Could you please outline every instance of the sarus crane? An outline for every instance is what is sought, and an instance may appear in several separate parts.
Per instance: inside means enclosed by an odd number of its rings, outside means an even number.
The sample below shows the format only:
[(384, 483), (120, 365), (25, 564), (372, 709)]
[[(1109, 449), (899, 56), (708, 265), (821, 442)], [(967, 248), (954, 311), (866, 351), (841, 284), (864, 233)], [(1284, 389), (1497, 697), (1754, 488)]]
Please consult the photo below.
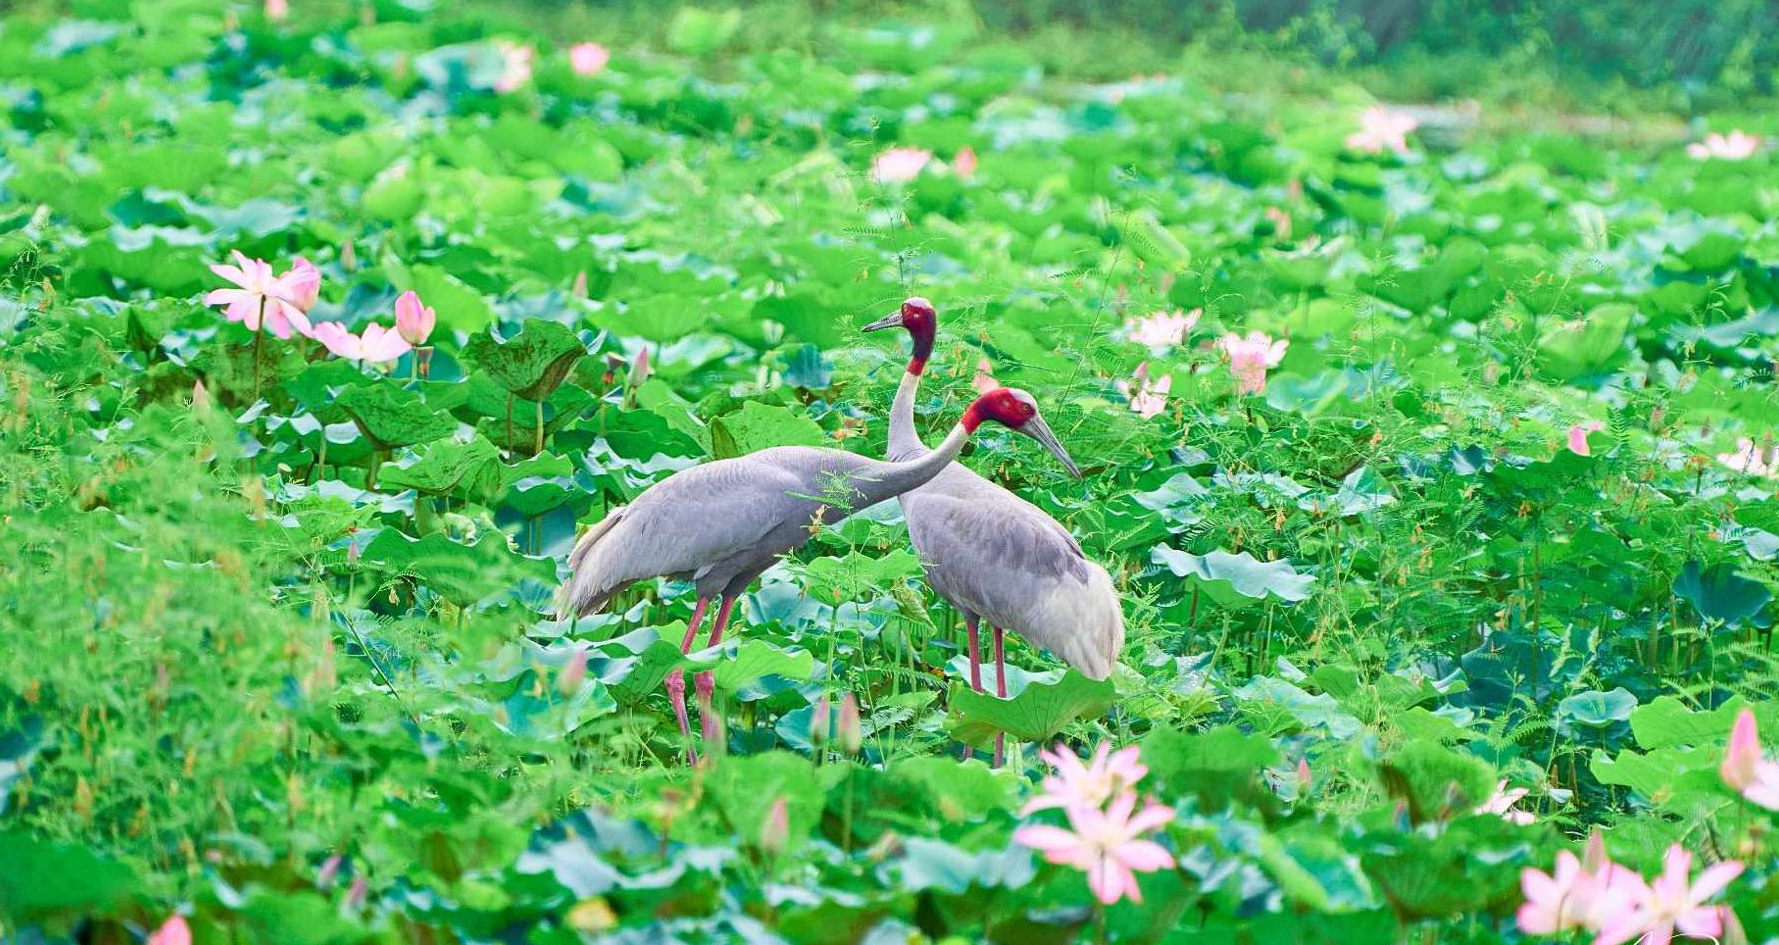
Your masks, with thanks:
[[(689, 654), (710, 601), (721, 601), (707, 647), (719, 644), (737, 600), (750, 583), (783, 555), (805, 544), (817, 528), (921, 485), (945, 470), (983, 421), (992, 421), (1037, 440), (1066, 463), (1070, 462), (1028, 392), (998, 387), (974, 399), (939, 448), (904, 462), (887, 462), (836, 449), (796, 446), (771, 447), (739, 457), (701, 464), (670, 475), (606, 516), (579, 538), (568, 559), (572, 574), (558, 594), (557, 609), (561, 616), (598, 613), (616, 593), (635, 582), (660, 577), (694, 582), (698, 597), (680, 650)], [(706, 743), (721, 735), (710, 704), (715, 680), (708, 670), (695, 676)], [(682, 735), (691, 741), (682, 670), (675, 670), (665, 681)]]
[[(992, 631), (997, 695), (1005, 699), (1004, 632), (1010, 631), (1057, 656), (1093, 680), (1108, 678), (1123, 647), (1124, 627), (1120, 602), (1107, 570), (1089, 559), (1067, 529), (1041, 509), (956, 462), (922, 485), (900, 494), (899, 502), (928, 583), (939, 596), (962, 614), (967, 628), (971, 687), (981, 692), (979, 622), (986, 620)], [(912, 338), (912, 354), (892, 404), (886, 460), (907, 463), (932, 457), (915, 429), (914, 405), (927, 360), (931, 357), (937, 330), (936, 310), (926, 298), (911, 297), (892, 313), (862, 328), (866, 333), (901, 326)], [(1000, 765), (1004, 736), (997, 739), (994, 763)], [(1071, 460), (1063, 459), (1071, 474), (1080, 475)]]

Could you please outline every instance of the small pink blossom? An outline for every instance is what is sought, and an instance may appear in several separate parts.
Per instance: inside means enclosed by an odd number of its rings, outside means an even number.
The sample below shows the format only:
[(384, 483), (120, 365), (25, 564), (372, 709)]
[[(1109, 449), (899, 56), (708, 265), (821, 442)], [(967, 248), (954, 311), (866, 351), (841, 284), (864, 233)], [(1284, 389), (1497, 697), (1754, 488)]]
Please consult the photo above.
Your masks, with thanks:
[(572, 696), (579, 691), (588, 671), (588, 651), (584, 648), (577, 648), (571, 655), (557, 679), (558, 691), (565, 696)]
[(1515, 805), (1529, 794), (1529, 790), (1524, 788), (1508, 789), (1506, 779), (1501, 779), (1497, 784), (1493, 795), (1474, 810), (1476, 814), (1493, 814), (1511, 823), (1522, 826), (1534, 823), (1536, 819), (1532, 812), (1515, 809)]
[(1727, 860), (1706, 868), (1695, 878), (1691, 877), (1692, 855), (1678, 844), (1673, 844), (1665, 855), (1663, 873), (1650, 882), (1630, 870), (1621, 870), (1613, 876), (1612, 888), (1629, 896), (1630, 909), (1620, 909), (1602, 925), (1593, 945), (1619, 945), (1634, 939), (1647, 945), (1670, 945), (1677, 929), (1683, 937), (1716, 939), (1722, 936), (1727, 907), (1704, 904), (1744, 871), (1740, 861)]
[(1289, 239), (1292, 227), (1292, 220), (1289, 212), (1279, 207), (1269, 205), (1264, 212), (1264, 217), (1274, 225), (1274, 237), (1278, 240), (1283, 241)]
[(1759, 446), (1750, 438), (1738, 438), (1736, 451), (1717, 455), (1718, 461), (1733, 470), (1755, 477), (1766, 477), (1779, 478), (1779, 452), (1769, 434), (1764, 446)]
[(1251, 331), (1245, 338), (1234, 333), (1225, 334), (1216, 344), (1228, 358), (1231, 371), (1237, 382), (1237, 395), (1264, 393), (1267, 371), (1281, 363), (1290, 342), (1284, 339), (1275, 340), (1260, 331)]
[(1579, 861), (1567, 850), (1558, 854), (1553, 875), (1529, 867), (1522, 871), (1521, 886), (1525, 901), (1515, 916), (1520, 930), (1528, 935), (1551, 936), (1576, 927), (1597, 931), (1605, 922), (1622, 913), (1630, 906), (1630, 894), (1614, 884), (1614, 877), (1630, 873), (1606, 858), (1602, 839), (1596, 831), (1590, 840), (1586, 859)]
[(1738, 715), (1734, 723), (1720, 774), (1725, 782), (1749, 801), (1768, 810), (1779, 810), (1779, 761), (1765, 760), (1760, 744), (1756, 719), (1752, 711), (1745, 708)]
[(308, 335), (310, 323), (305, 313), (293, 300), (304, 287), (289, 285), (290, 277), (298, 273), (294, 269), (283, 277), (274, 277), (271, 266), (262, 260), (249, 258), (236, 249), (232, 253), (237, 265), (213, 264), (210, 269), (237, 287), (212, 290), (203, 297), (204, 305), (224, 305), (226, 318), (232, 322), (242, 322), (251, 332), (260, 330), (262, 323), (276, 338), (285, 339), (291, 337), (293, 325), (298, 333)]
[(1590, 420), (1580, 424), (1572, 425), (1567, 435), (1567, 448), (1574, 454), (1585, 457), (1590, 457), (1591, 453), (1587, 437), (1589, 433), (1604, 430), (1604, 425), (1600, 421)]
[(586, 271), (584, 269), (577, 271), (575, 279), (571, 287), (571, 295), (576, 298), (584, 299), (588, 297), (589, 293), (588, 283)]
[(1733, 161), (1740, 161), (1751, 157), (1759, 148), (1761, 140), (1758, 136), (1751, 135), (1737, 129), (1731, 131), (1727, 136), (1716, 132), (1708, 133), (1702, 141), (1692, 143), (1687, 146), (1687, 154), (1698, 160), (1719, 159)]
[(979, 393), (987, 393), (1003, 386), (994, 378), (992, 366), (988, 359), (984, 357), (979, 359), (972, 381), (973, 388)]
[(494, 91), (502, 95), (513, 93), (532, 80), (532, 68), (535, 52), (532, 46), (501, 41), (499, 47), (503, 60), (503, 71), (493, 85)]
[(436, 324), (436, 314), (433, 308), (424, 306), (419, 296), (412, 290), (402, 293), (395, 304), (395, 319), (397, 334), (411, 346), (425, 345)]
[(288, 0), (264, 0), (264, 14), (269, 20), (280, 21), (288, 18), (290, 11)]
[(953, 159), (952, 166), (954, 172), (958, 177), (966, 179), (973, 177), (978, 165), (978, 157), (972, 147), (965, 146), (956, 153)]
[(145, 945), (192, 945), (192, 936), (189, 926), (180, 915), (172, 915), (158, 929), (147, 938)]
[(312, 336), (339, 357), (351, 360), (378, 363), (393, 361), (411, 350), (411, 345), (395, 331), (378, 324), (367, 325), (361, 335), (354, 334), (337, 322), (324, 322), (314, 326)]
[(653, 372), (651, 365), (648, 348), (646, 343), (631, 362), (627, 380), (628, 386), (633, 388), (641, 386)]
[(1401, 156), (1409, 152), (1405, 136), (1418, 128), (1418, 121), (1412, 114), (1386, 106), (1373, 106), (1366, 109), (1360, 116), (1360, 130), (1348, 135), (1345, 140), (1346, 146), (1356, 151), (1371, 154), (1378, 154), (1387, 149)]
[(201, 379), (195, 381), (192, 394), (191, 407), (195, 412), (206, 413), (212, 409), (212, 399)]
[(932, 152), (924, 149), (906, 148), (892, 148), (881, 153), (873, 162), (872, 173), (873, 179), (883, 184), (899, 184), (914, 180), (933, 158)]
[(786, 801), (783, 797), (778, 797), (773, 803), (761, 827), (759, 842), (760, 849), (769, 855), (776, 855), (786, 847), (789, 837), (788, 812)]
[(1130, 341), (1153, 348), (1165, 348), (1181, 344), (1188, 332), (1196, 325), (1202, 314), (1202, 308), (1187, 312), (1162, 310), (1145, 317), (1127, 320), (1123, 328)]
[(1157, 415), (1166, 409), (1167, 395), (1171, 389), (1172, 374), (1164, 374), (1158, 379), (1151, 380), (1146, 361), (1138, 366), (1130, 381), (1119, 380), (1115, 386), (1129, 400), (1129, 409), (1145, 420)]
[(321, 275), (318, 269), (302, 255), (292, 257), (292, 268), (277, 278), (287, 290), (289, 301), (306, 315), (318, 300)]
[(582, 42), (570, 47), (571, 66), (575, 74), (584, 78), (596, 76), (606, 69), (611, 54), (608, 48), (600, 44), (592, 42)]
[(1040, 786), (1043, 793), (1029, 801), (1020, 811), (1022, 817), (1040, 810), (1065, 808), (1078, 804), (1098, 806), (1117, 795), (1134, 787), (1147, 773), (1148, 769), (1141, 763), (1139, 747), (1131, 746), (1112, 753), (1110, 742), (1101, 742), (1089, 763), (1083, 764), (1079, 756), (1059, 741), (1054, 750), (1040, 750), (1040, 757), (1052, 766), (1054, 774), (1044, 778)]
[(862, 722), (858, 703), (854, 694), (848, 691), (843, 698), (838, 715), (838, 729), (837, 736), (841, 749), (849, 754), (857, 754), (862, 749), (863, 741)]
[(1066, 809), (1070, 829), (1044, 825), (1029, 825), (1016, 829), (1012, 840), (1042, 853), (1047, 862), (1072, 866), (1086, 873), (1089, 887), (1099, 902), (1110, 905), (1126, 897), (1139, 904), (1143, 900), (1134, 872), (1151, 872), (1173, 867), (1174, 860), (1164, 847), (1141, 836), (1163, 826), (1175, 817), (1172, 808), (1152, 803), (1133, 815), (1138, 796), (1133, 791), (1117, 796), (1105, 810), (1090, 804), (1075, 804)]

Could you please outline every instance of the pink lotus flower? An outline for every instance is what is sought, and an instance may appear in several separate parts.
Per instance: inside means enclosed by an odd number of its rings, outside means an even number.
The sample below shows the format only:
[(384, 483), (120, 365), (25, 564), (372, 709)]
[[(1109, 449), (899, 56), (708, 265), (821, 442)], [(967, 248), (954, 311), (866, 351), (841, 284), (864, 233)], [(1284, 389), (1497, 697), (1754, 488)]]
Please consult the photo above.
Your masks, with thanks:
[(1234, 333), (1225, 334), (1216, 344), (1228, 358), (1231, 370), (1237, 382), (1237, 395), (1264, 393), (1267, 371), (1280, 363), (1290, 343), (1284, 339), (1275, 340), (1260, 331), (1252, 331), (1244, 338)]
[(599, 75), (606, 67), (610, 58), (610, 51), (603, 45), (592, 42), (577, 43), (570, 48), (570, 56), (571, 66), (575, 74), (584, 78)]
[(567, 698), (577, 693), (585, 679), (588, 669), (588, 651), (584, 648), (577, 648), (570, 657), (557, 679), (558, 691)]
[(531, 46), (501, 41), (499, 46), (503, 61), (503, 72), (494, 82), (493, 89), (499, 94), (511, 94), (532, 80), (532, 68), (535, 52)]
[(575, 279), (571, 287), (571, 295), (576, 298), (584, 299), (588, 297), (589, 293), (588, 282), (586, 272), (584, 269), (577, 271)]
[(1630, 894), (1613, 882), (1614, 877), (1628, 872), (1606, 858), (1603, 840), (1597, 830), (1590, 839), (1586, 857), (1580, 862), (1567, 850), (1558, 854), (1553, 875), (1529, 867), (1522, 872), (1521, 885), (1526, 901), (1517, 912), (1516, 921), (1521, 931), (1530, 935), (1549, 936), (1577, 927), (1598, 931), (1604, 923), (1625, 912), (1630, 905)]
[(954, 172), (958, 177), (966, 179), (973, 177), (978, 164), (978, 158), (976, 152), (970, 146), (965, 146), (956, 153), (953, 159), (952, 166)]
[(973, 388), (979, 393), (987, 393), (1002, 386), (993, 375), (992, 366), (988, 359), (984, 357), (979, 359), (972, 381)]
[(289, 301), (306, 315), (318, 300), (321, 275), (318, 269), (302, 255), (293, 256), (291, 269), (278, 277), (289, 293)]
[(1769, 434), (1763, 447), (1758, 447), (1751, 438), (1738, 438), (1736, 452), (1717, 455), (1718, 461), (1731, 469), (1756, 477), (1768, 477), (1779, 478), (1779, 454)]
[(1042, 793), (1027, 803), (1020, 812), (1023, 817), (1043, 809), (1063, 809), (1077, 805), (1100, 806), (1113, 797), (1134, 787), (1147, 773), (1148, 769), (1140, 762), (1140, 749), (1134, 745), (1113, 753), (1109, 742), (1101, 742), (1089, 763), (1084, 765), (1078, 755), (1059, 741), (1054, 750), (1040, 750), (1040, 757), (1052, 766), (1055, 773), (1041, 781)]
[(1574, 454), (1585, 457), (1592, 456), (1587, 437), (1589, 433), (1604, 430), (1604, 425), (1598, 420), (1589, 420), (1581, 424), (1573, 425), (1569, 430), (1567, 440), (1567, 448)]
[(761, 827), (759, 845), (762, 851), (769, 855), (776, 855), (786, 847), (789, 837), (788, 812), (786, 801), (783, 797), (778, 797), (773, 803)]
[(1113, 799), (1105, 810), (1090, 804), (1077, 804), (1066, 808), (1070, 829), (1041, 825), (1026, 825), (1014, 831), (1013, 841), (1041, 852), (1048, 862), (1072, 866), (1086, 873), (1089, 887), (1099, 902), (1110, 905), (1126, 897), (1139, 904), (1143, 899), (1134, 872), (1150, 872), (1173, 867), (1174, 860), (1164, 847), (1141, 836), (1173, 820), (1174, 810), (1154, 803), (1132, 816), (1137, 800), (1135, 792), (1126, 792)]
[(195, 412), (206, 413), (212, 409), (212, 399), (201, 380), (195, 381), (192, 394), (191, 407)]
[(1687, 147), (1687, 154), (1698, 160), (1708, 160), (1714, 158), (1732, 161), (1740, 161), (1751, 157), (1758, 149), (1761, 142), (1760, 138), (1736, 129), (1726, 135), (1714, 132), (1707, 134), (1703, 141), (1691, 143)]
[(189, 926), (180, 915), (172, 915), (158, 929), (147, 938), (145, 945), (192, 945), (192, 936)]
[(264, 0), (264, 14), (269, 20), (280, 21), (288, 18), (290, 11), (288, 0)]
[(873, 162), (872, 173), (873, 179), (883, 184), (899, 184), (914, 180), (933, 158), (932, 152), (924, 149), (904, 148), (892, 148), (881, 153)]
[(838, 715), (838, 741), (842, 750), (850, 754), (857, 754), (862, 748), (863, 743), (862, 722), (858, 703), (854, 693), (848, 692), (843, 698)]
[(1706, 868), (1696, 878), (1690, 878), (1692, 855), (1677, 843), (1666, 852), (1663, 873), (1651, 883), (1630, 870), (1620, 870), (1612, 877), (1612, 888), (1629, 896), (1630, 909), (1620, 909), (1604, 923), (1592, 945), (1620, 945), (1635, 939), (1644, 945), (1670, 945), (1676, 929), (1685, 937), (1717, 940), (1722, 935), (1727, 907), (1705, 905), (1706, 901), (1714, 896), (1742, 873), (1744, 866), (1740, 861), (1727, 860)]
[(1360, 130), (1348, 135), (1345, 140), (1346, 146), (1356, 151), (1377, 155), (1387, 148), (1401, 157), (1409, 152), (1405, 136), (1418, 128), (1418, 121), (1412, 114), (1385, 106), (1374, 106), (1366, 109), (1360, 117)]
[(1494, 814), (1513, 824), (1524, 826), (1535, 822), (1535, 815), (1530, 812), (1515, 809), (1515, 805), (1530, 793), (1525, 788), (1507, 789), (1507, 780), (1501, 779), (1497, 784), (1492, 796), (1474, 810), (1475, 814)]
[(1124, 328), (1130, 341), (1153, 348), (1163, 348), (1178, 345), (1183, 341), (1187, 333), (1195, 326), (1202, 314), (1202, 309), (1195, 309), (1190, 312), (1176, 312), (1159, 311), (1142, 318), (1126, 320)]
[(1165, 411), (1167, 403), (1166, 398), (1171, 388), (1172, 376), (1167, 373), (1157, 380), (1150, 379), (1147, 363), (1143, 362), (1133, 373), (1131, 381), (1118, 380), (1116, 387), (1129, 400), (1129, 409), (1145, 420)]
[(1292, 227), (1292, 221), (1289, 212), (1281, 208), (1270, 206), (1264, 210), (1264, 217), (1274, 225), (1274, 237), (1281, 242), (1289, 239)]
[(412, 290), (402, 293), (395, 304), (395, 320), (397, 334), (410, 345), (418, 347), (425, 344), (436, 324), (436, 314), (433, 308), (424, 306), (419, 296)]
[(1779, 762), (1764, 759), (1760, 744), (1756, 719), (1752, 711), (1745, 708), (1738, 715), (1733, 726), (1725, 757), (1719, 771), (1726, 783), (1752, 803), (1769, 810), (1779, 810)]
[(308, 335), (311, 325), (305, 313), (294, 300), (303, 285), (291, 286), (287, 282), (297, 269), (275, 279), (270, 265), (261, 260), (248, 258), (237, 250), (232, 253), (238, 265), (214, 264), (209, 267), (215, 274), (235, 284), (236, 288), (214, 289), (203, 297), (204, 305), (223, 305), (228, 321), (244, 323), (250, 331), (259, 331), (262, 324), (277, 338), (289, 339), (293, 325), (298, 333)]
[(378, 363), (393, 361), (411, 350), (411, 345), (394, 330), (375, 324), (366, 325), (362, 335), (355, 335), (337, 322), (324, 322), (314, 326), (312, 336), (339, 357), (351, 360)]

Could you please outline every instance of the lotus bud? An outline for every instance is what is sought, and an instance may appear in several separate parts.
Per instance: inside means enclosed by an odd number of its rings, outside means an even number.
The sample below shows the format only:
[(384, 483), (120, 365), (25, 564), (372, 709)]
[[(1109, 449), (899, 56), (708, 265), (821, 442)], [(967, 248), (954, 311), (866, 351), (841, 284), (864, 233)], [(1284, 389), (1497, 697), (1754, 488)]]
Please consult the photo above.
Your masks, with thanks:
[(572, 654), (557, 680), (559, 692), (566, 697), (574, 695), (580, 688), (587, 674), (588, 664), (587, 649), (579, 648)]
[(761, 827), (759, 842), (760, 848), (769, 856), (776, 856), (785, 848), (789, 838), (788, 811), (785, 799), (779, 796), (774, 802)]
[(863, 737), (859, 706), (854, 695), (849, 691), (844, 697), (840, 707), (838, 724), (839, 728), (838, 737), (841, 748), (848, 754), (858, 754), (862, 747)]
[(830, 704), (827, 696), (823, 695), (813, 704), (809, 733), (812, 747), (819, 749), (829, 738), (831, 725)]

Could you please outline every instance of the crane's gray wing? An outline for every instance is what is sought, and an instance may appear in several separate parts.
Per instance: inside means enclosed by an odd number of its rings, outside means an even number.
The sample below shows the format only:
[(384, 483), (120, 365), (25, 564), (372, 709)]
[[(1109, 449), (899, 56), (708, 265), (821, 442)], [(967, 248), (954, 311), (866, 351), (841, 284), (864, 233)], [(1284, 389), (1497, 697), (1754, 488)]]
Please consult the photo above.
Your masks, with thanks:
[(904, 508), (911, 535), (934, 590), (955, 606), (1050, 651), (1092, 678), (1105, 679), (1115, 666), (1124, 641), (1121, 604), (1108, 572), (1087, 559), (1074, 538), (1048, 514), (984, 479), (979, 483), (956, 481), (954, 491), (926, 492), (904, 497)]
[(1029, 591), (1037, 584), (1065, 581), (1084, 584), (1089, 578), (1087, 558), (1069, 532), (1044, 512), (996, 486), (999, 496), (976, 489), (962, 495), (918, 495), (903, 504), (912, 539), (936, 590), (957, 605), (985, 617), (1006, 597)]
[(661, 576), (698, 580), (743, 572), (759, 559), (767, 563), (782, 551), (766, 538), (805, 511), (812, 503), (796, 497), (804, 482), (795, 474), (753, 455), (696, 466), (675, 474), (649, 488), (628, 505), (614, 511), (582, 536), (568, 559), (573, 574), (559, 596), (560, 612), (586, 614), (598, 610), (614, 592), (635, 581)]

